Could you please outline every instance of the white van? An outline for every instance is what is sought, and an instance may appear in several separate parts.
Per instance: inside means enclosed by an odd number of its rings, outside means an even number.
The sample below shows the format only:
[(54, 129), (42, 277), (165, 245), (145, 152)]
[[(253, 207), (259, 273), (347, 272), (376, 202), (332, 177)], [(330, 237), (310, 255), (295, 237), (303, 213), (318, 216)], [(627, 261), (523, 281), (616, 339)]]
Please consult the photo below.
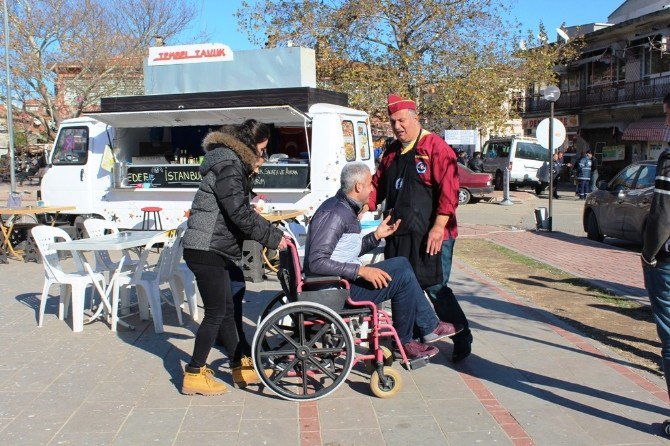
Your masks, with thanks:
[[(41, 185), (42, 200), (49, 205), (75, 205), (77, 210), (68, 212), (70, 223), (93, 216), (113, 221), (123, 228), (141, 228), (143, 216), (141, 209), (146, 206), (162, 207), (161, 220), (164, 228), (173, 228), (186, 219), (200, 179), (198, 158), (204, 154), (201, 147), (202, 138), (212, 129), (223, 124), (235, 124), (253, 118), (270, 125), (272, 130), (268, 160), (261, 168), (255, 181), (254, 192), (264, 195), (265, 204), (275, 210), (304, 210), (308, 216), (325, 200), (338, 190), (340, 172), (344, 164), (350, 161), (362, 161), (375, 170), (369, 119), (366, 112), (331, 103), (309, 103), (309, 99), (333, 96), (333, 92), (309, 88), (289, 89), (294, 98), (301, 95), (304, 105), (294, 106), (287, 101), (282, 105), (269, 106), (262, 103), (268, 95), (262, 90), (245, 93), (244, 98), (235, 92), (214, 92), (206, 96), (209, 105), (215, 102), (230, 103), (226, 95), (236, 95), (237, 107), (199, 108), (198, 98), (184, 93), (178, 102), (194, 106), (168, 108), (163, 97), (143, 97), (113, 98), (114, 103), (123, 103), (122, 111), (105, 112), (106, 103), (103, 99), (103, 111), (79, 118), (64, 121), (61, 125)], [(115, 174), (103, 168), (103, 156), (109, 146), (116, 154)], [(158, 107), (140, 111), (150, 99)], [(281, 91), (273, 90), (275, 100), (281, 101)]]
[(549, 150), (541, 146), (535, 138), (529, 137), (514, 136), (508, 137), (492, 138), (485, 143), (481, 153), (484, 164), (484, 171), (493, 174), (495, 190), (503, 190), (504, 172), (508, 168), (510, 175), (509, 183), (511, 187), (521, 186), (528, 186), (537, 187), (541, 185), (537, 175), (538, 170), (544, 163), (549, 161)]

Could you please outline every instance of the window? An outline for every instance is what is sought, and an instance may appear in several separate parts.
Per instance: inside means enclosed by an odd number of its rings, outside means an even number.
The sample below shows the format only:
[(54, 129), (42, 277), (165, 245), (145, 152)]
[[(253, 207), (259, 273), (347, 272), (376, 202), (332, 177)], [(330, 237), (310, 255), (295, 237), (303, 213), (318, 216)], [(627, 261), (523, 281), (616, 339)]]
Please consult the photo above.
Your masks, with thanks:
[(540, 145), (536, 143), (522, 142), (517, 142), (517, 145), (515, 157), (523, 159), (541, 161), (549, 161), (549, 151)]
[(483, 158), (506, 158), (509, 156), (510, 146), (511, 142), (490, 142), (485, 148), (483, 154)]
[(85, 165), (88, 157), (88, 148), (89, 136), (87, 127), (72, 127), (61, 129), (56, 143), (54, 147), (54, 151), (52, 161), (53, 165)]
[(368, 127), (366, 121), (357, 121), (357, 131), (360, 144), (360, 155), (362, 160), (370, 160), (370, 147), (368, 133)]
[(344, 145), (343, 148), (345, 156), (346, 162), (355, 161), (356, 157), (356, 150), (354, 132), (354, 125), (352, 121), (342, 121), (342, 128)]
[(656, 170), (656, 166), (650, 165), (648, 166), (643, 166), (640, 170), (640, 172), (636, 181), (635, 189), (643, 189), (653, 187), (655, 182)]
[[(650, 48), (645, 48), (644, 52), (643, 75), (646, 76), (670, 72), (670, 54), (660, 51), (656, 48), (652, 47)], [(656, 43), (657, 46), (660, 43)]]
[(639, 165), (631, 165), (618, 174), (611, 183), (609, 189), (613, 191), (617, 192), (621, 190), (631, 190), (634, 179), (640, 167)]

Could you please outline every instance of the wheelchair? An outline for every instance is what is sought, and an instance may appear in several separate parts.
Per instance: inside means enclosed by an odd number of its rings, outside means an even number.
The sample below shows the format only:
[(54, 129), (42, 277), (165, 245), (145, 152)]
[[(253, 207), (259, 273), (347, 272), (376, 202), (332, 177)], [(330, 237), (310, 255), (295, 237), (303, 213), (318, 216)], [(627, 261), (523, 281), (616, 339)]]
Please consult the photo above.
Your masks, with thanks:
[(343, 384), (355, 363), (364, 362), (366, 370), (371, 374), (370, 387), (373, 394), (381, 398), (390, 398), (398, 393), (402, 385), (402, 377), (399, 372), (391, 367), (395, 357), (392, 350), (380, 342), (387, 340), (395, 341), (403, 365), (409, 370), (425, 365), (430, 361), (428, 357), (409, 360), (394, 328), (389, 314), (371, 302), (355, 302), (349, 298), (349, 282), (339, 277), (325, 277), (303, 278), (297, 249), (293, 240), (287, 236), (287, 250), (280, 252), (279, 270), (277, 274), (283, 290), (269, 301), (261, 313), (252, 345), (252, 355), (254, 366), (264, 385), (278, 396), (291, 401), (307, 401), (319, 399), (337, 390)]

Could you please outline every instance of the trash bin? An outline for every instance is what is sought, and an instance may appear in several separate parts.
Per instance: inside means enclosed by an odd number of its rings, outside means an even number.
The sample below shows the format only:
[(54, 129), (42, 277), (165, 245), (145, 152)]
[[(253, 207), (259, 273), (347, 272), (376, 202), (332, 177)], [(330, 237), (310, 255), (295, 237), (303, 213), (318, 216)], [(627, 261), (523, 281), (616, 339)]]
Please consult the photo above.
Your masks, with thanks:
[(547, 207), (539, 207), (534, 210), (536, 225), (536, 230), (547, 230), (549, 227), (549, 222), (547, 216), (548, 216)]

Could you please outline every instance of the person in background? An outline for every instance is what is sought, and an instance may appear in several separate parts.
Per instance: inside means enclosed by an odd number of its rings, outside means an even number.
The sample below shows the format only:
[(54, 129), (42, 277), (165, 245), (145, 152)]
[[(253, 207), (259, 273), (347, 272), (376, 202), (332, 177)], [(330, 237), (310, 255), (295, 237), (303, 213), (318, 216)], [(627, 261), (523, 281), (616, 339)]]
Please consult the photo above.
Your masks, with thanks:
[(481, 154), (481, 152), (475, 152), (474, 151), (473, 156), (470, 160), (469, 159), (468, 166), (473, 172), (478, 172), (483, 173), (484, 171), (484, 163)]
[(468, 161), (467, 153), (464, 150), (460, 150), (458, 153), (457, 162), (467, 167)]
[(184, 251), (183, 258), (195, 276), (204, 307), (205, 315), (196, 334), (192, 358), (185, 367), (182, 394), (218, 395), (227, 391), (226, 385), (214, 378), (214, 371), (207, 367), (206, 363), (210, 350), (217, 339), (223, 344), (230, 360), (234, 384), (240, 386), (260, 382), (250, 359), (243, 354), (235, 320), (230, 274), (234, 264), (242, 259), (242, 244), (245, 239), (254, 240), (272, 249), (286, 249), (286, 243), (281, 231), (259, 215), (250, 205), (249, 198), (251, 187), (250, 176), (259, 163), (267, 146), (270, 134), (269, 127), (255, 120), (249, 120), (238, 126), (224, 126), (218, 131), (212, 132), (202, 141), (206, 156), (200, 168), (202, 179), (193, 201), (186, 231), (183, 238)]
[(453, 339), (452, 362), (460, 361), (471, 353), (472, 334), (466, 317), (448, 283), (450, 275), (454, 243), (458, 233), (456, 215), (459, 188), (457, 163), (454, 151), (440, 136), (422, 129), (416, 109), (415, 102), (396, 95), (390, 95), (388, 99), (388, 110), (389, 118), (396, 140), (387, 150), (372, 180), (374, 189), (370, 195), (369, 202), (370, 210), (374, 210), (382, 201), (386, 200), (386, 211), (393, 211), (395, 218), (402, 219), (403, 223), (396, 233), (386, 239), (385, 258), (390, 259), (398, 256), (407, 257), (421, 286), (429, 297), (440, 320), (453, 324), (459, 332)]
[(577, 192), (580, 199), (585, 199), (587, 194), (590, 192), (590, 188), (592, 165), (592, 152), (589, 150), (587, 150), (579, 161), (577, 165), (577, 179), (578, 183)]
[[(670, 148), (666, 148), (660, 155), (657, 163), (654, 192), (644, 235), (644, 242), (641, 255), (645, 286), (648, 293), (652, 311), (661, 343), (661, 352), (662, 362), (667, 388), (670, 395)], [(670, 126), (670, 93), (663, 98), (663, 108), (666, 118), (666, 125)], [(670, 420), (666, 420), (663, 424), (666, 435), (670, 433)]]

